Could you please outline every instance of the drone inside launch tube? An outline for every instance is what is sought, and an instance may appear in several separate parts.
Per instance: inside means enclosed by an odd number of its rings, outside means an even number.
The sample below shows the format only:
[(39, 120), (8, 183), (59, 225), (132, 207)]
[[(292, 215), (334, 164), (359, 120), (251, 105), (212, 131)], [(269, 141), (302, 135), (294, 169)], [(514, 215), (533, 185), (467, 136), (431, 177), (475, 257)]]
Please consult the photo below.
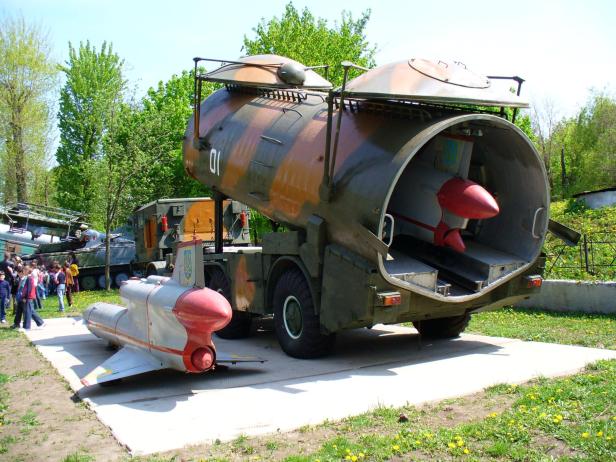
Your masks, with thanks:
[(415, 151), (392, 184), (386, 203), (381, 224), (381, 237), (390, 244), (388, 256), (379, 258), (381, 273), (392, 284), (441, 298), (463, 300), (515, 276), (528, 267), (539, 255), (548, 224), (547, 210), (549, 198), (543, 166), (535, 150), (518, 128), (503, 119), (486, 115), (473, 115), (439, 129), (425, 130), (408, 143), (407, 148)]

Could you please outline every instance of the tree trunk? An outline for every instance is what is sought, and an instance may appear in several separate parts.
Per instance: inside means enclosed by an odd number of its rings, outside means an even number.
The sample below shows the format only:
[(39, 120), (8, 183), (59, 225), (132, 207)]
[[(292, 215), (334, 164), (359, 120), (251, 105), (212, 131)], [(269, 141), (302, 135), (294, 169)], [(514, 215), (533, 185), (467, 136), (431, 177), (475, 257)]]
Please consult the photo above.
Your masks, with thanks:
[(105, 239), (105, 280), (106, 290), (110, 290), (111, 283), (110, 272), (110, 262), (111, 258), (110, 247), (110, 223), (108, 222), (105, 227), (106, 238)]
[(568, 188), (568, 184), (566, 171), (565, 156), (565, 150), (564, 145), (561, 149), (561, 179), (562, 185), (563, 197), (566, 197), (567, 190)]
[(16, 108), (13, 113), (11, 124), (11, 141), (12, 147), (11, 151), (14, 157), (15, 164), (16, 186), (16, 192), (17, 202), (27, 202), (27, 190), (25, 164), (25, 152), (23, 136), (23, 129), (21, 117), (21, 108)]

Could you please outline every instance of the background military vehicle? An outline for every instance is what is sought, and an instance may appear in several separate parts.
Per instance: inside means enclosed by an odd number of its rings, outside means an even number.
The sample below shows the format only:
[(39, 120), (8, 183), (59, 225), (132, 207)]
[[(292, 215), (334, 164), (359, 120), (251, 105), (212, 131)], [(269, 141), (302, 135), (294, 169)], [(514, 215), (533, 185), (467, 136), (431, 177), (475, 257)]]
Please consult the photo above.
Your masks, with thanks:
[[(170, 272), (171, 253), (176, 243), (191, 240), (196, 237), (204, 242), (204, 252), (214, 245), (214, 201), (209, 197), (194, 198), (160, 199), (135, 209), (129, 228), (124, 227), (121, 232), (114, 232), (111, 237), (111, 273), (112, 285), (119, 287), (122, 282), (134, 274), (149, 275)], [(30, 204), (16, 204), (0, 209), (3, 223), (0, 227), (0, 249), (22, 256), (26, 261), (35, 259), (47, 266), (56, 261), (62, 264), (67, 260), (77, 259), (80, 271), (79, 278), (81, 289), (88, 290), (105, 287), (104, 267), (105, 263), (105, 234), (89, 228), (82, 214), (71, 210)], [(225, 201), (222, 221), (223, 239), (228, 244), (245, 245), (250, 243), (249, 208), (238, 201)]]
[[(66, 239), (56, 243), (43, 244), (32, 254), (23, 256), (24, 261), (35, 259), (47, 266), (55, 262), (62, 264), (66, 261), (76, 259), (79, 267), (79, 285), (81, 290), (106, 289), (105, 278), (105, 234), (91, 229), (87, 229), (79, 233), (79, 237)], [(135, 243), (131, 238), (126, 238), (121, 234), (112, 234), (110, 243), (111, 259), (110, 271), (112, 286), (119, 287), (122, 281), (128, 280), (131, 275), (131, 263), (135, 257)]]
[[(77, 259), (80, 272), (79, 276), (80, 288), (87, 290), (105, 287), (104, 278), (105, 251), (103, 234), (90, 228), (82, 213), (66, 209), (27, 203), (17, 203), (2, 208), (1, 213), (3, 224), (0, 225), (0, 248), (22, 257), (24, 261), (36, 260), (47, 266), (55, 262), (62, 264), (67, 260)], [(113, 282), (117, 285), (130, 276), (130, 265), (135, 253), (134, 242), (119, 235), (113, 235), (111, 243), (112, 261), (111, 269)]]
[[(507, 118), (506, 107), (521, 108), (529, 106), (516, 93), (496, 90), (494, 80), (471, 73), (463, 64), (410, 59), (371, 69), (346, 83), (346, 72), (355, 66), (345, 61), (345, 84), (336, 90), (312, 69), (281, 56), (261, 55), (224, 63), (220, 68), (199, 76), (195, 57), (195, 111), (184, 138), (184, 165), (188, 174), (212, 188), (218, 205), (226, 196), (241, 201), (284, 226), (287, 231), (265, 235), (261, 248), (224, 247), (218, 235), (215, 254), (206, 255), (205, 268), (210, 287), (225, 293), (235, 311), (231, 323), (219, 333), (225, 337), (247, 336), (252, 316), (273, 314), (277, 337), (286, 354), (303, 358), (321, 356), (331, 349), (335, 332), (382, 323), (413, 322), (422, 335), (451, 338), (464, 330), (472, 313), (502, 307), (539, 289), (544, 262), (541, 251), (548, 227), (549, 187), (543, 162), (528, 137)], [(200, 103), (201, 81), (219, 82), (226, 86)]]
[(80, 213), (62, 208), (44, 206), (28, 203), (15, 203), (0, 207), (0, 253), (7, 251), (13, 254), (22, 255), (29, 255), (36, 251), (41, 244), (56, 242), (75, 237), (87, 226), (85, 219)]
[[(212, 247), (215, 238), (214, 201), (208, 197), (199, 198), (177, 198), (156, 200), (137, 208), (132, 216), (132, 223), (136, 249), (135, 259), (132, 265), (132, 271), (146, 276), (171, 273), (172, 253), (177, 243), (197, 239), (203, 242), (205, 253)], [(250, 229), (249, 225), (250, 211), (247, 206), (235, 201), (228, 200), (223, 202), (222, 233), (225, 243), (236, 245), (245, 245), (250, 243)]]

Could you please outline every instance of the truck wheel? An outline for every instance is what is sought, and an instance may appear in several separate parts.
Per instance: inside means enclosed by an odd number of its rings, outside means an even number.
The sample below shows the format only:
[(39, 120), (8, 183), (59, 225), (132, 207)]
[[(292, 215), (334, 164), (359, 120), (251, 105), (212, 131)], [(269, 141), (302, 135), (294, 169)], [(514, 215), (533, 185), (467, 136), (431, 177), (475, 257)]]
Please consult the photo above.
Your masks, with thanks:
[(129, 275), (127, 273), (121, 272), (112, 277), (115, 284), (117, 287), (121, 287), (122, 283), (123, 282), (128, 280), (129, 279)]
[(463, 315), (443, 318), (431, 319), (413, 322), (414, 327), (418, 330), (421, 335), (428, 338), (441, 339), (458, 337), (460, 333), (464, 331), (468, 325), (470, 318), (470, 314), (465, 314)]
[[(243, 311), (233, 310), (231, 321), (222, 329), (214, 333), (219, 337), (225, 339), (236, 339), (245, 338), (249, 336), (252, 319), (249, 313)], [(215, 268), (210, 271), (210, 280), (208, 286), (211, 290), (215, 290), (221, 294), (231, 303), (231, 294), (229, 281), (221, 269)]]
[(97, 286), (97, 282), (95, 278), (92, 276), (85, 276), (80, 278), (80, 289), (88, 291), (95, 290)]
[[(107, 289), (106, 288), (106, 279), (104, 274), (100, 275), (99, 275), (97, 279), (98, 287), (103, 290)], [(111, 286), (113, 286), (113, 279), (110, 275), (111, 281)]]
[(320, 329), (320, 323), (319, 316), (314, 313), (314, 305), (309, 286), (302, 272), (297, 269), (293, 269), (284, 273), (277, 282), (273, 297), (275, 330), (281, 347), (289, 356), (306, 359), (320, 357), (329, 353), (333, 345), (335, 334), (323, 334)]

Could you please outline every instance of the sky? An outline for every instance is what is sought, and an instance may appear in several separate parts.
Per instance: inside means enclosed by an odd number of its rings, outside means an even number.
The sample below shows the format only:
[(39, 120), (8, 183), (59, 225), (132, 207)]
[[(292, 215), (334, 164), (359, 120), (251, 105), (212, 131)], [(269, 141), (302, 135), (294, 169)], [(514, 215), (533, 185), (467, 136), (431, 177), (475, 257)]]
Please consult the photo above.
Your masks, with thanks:
[[(476, 73), (487, 75), (518, 75), (525, 79), (521, 94), (539, 109), (551, 103), (559, 117), (574, 115), (588, 100), (591, 89), (616, 94), (616, 1), (610, 0), (519, 0), (514, 2), (474, 0), (406, 0), (353, 1), (323, 0), (306, 1), (294, 0), (294, 5), (300, 10), (307, 6), (315, 16), (334, 22), (340, 19), (342, 10), (350, 11), (355, 19), (370, 8), (371, 14), (366, 31), (367, 40), (377, 47), (376, 58), (377, 65), (412, 57), (460, 61)], [(63, 62), (67, 59), (69, 41), (75, 44), (88, 40), (99, 49), (103, 41), (112, 42), (114, 50), (125, 60), (127, 77), (139, 97), (149, 88), (192, 66), (193, 56), (234, 59), (242, 55), (243, 36), (254, 37), (253, 29), (262, 18), (280, 17), (288, 0), (217, 1), (193, 0), (0, 0), (0, 16), (23, 15), (26, 21), (38, 24), (48, 33), (56, 61)]]

